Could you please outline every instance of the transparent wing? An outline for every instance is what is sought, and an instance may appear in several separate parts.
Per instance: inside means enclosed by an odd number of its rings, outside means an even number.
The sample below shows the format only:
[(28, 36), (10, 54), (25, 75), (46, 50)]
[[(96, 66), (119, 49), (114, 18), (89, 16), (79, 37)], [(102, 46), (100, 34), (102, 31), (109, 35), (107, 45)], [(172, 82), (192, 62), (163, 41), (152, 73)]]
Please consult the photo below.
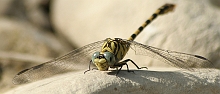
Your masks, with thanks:
[(132, 41), (124, 40), (127, 41), (130, 43), (131, 50), (132, 48), (135, 52), (135, 54), (143, 55), (147, 55), (148, 56), (159, 60), (169, 64), (175, 67), (177, 67), (187, 69), (193, 71), (194, 69), (192, 68), (203, 67), (211, 67), (213, 66), (211, 62), (207, 59), (201, 56), (189, 54), (178, 52), (173, 51), (165, 50), (150, 46), (141, 44), (134, 41)]
[(92, 43), (78, 49), (76, 49), (63, 56), (56, 58), (52, 60), (36, 66), (24, 70), (18, 73), (13, 79), (13, 83), (16, 84), (21, 84), (30, 82), (38, 80), (52, 76), (56, 74), (59, 74), (64, 72), (82, 70), (87, 69), (92, 55), (95, 51), (100, 51), (102, 45), (105, 40), (101, 41), (100, 41)]

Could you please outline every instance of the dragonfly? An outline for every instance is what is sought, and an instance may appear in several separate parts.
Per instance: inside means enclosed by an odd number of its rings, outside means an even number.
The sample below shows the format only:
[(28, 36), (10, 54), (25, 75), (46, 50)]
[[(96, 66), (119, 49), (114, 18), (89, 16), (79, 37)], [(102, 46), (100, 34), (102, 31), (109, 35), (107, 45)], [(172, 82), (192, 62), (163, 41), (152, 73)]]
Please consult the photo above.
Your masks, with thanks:
[[(157, 9), (155, 13), (140, 26), (128, 39), (114, 38), (107, 38), (107, 39), (95, 42), (74, 50), (63, 56), (56, 58), (44, 63), (24, 70), (18, 73), (13, 79), (13, 83), (16, 84), (22, 84), (31, 82), (50, 77), (54, 75), (62, 73), (71, 71), (86, 70), (84, 73), (89, 72), (87, 71), (93, 70), (90, 68), (96, 68), (101, 71), (106, 71), (110, 69), (108, 68), (116, 68), (116, 69), (120, 68), (117, 73), (117, 74), (125, 64), (127, 67), (127, 72), (131, 72), (128, 68), (128, 67), (127, 63), (130, 62), (134, 64), (137, 68), (138, 69), (147, 68), (145, 67), (139, 67), (135, 62), (130, 59), (126, 59), (122, 61), (122, 60), (130, 48), (135, 51), (135, 54), (150, 56), (151, 57), (162, 61), (176, 67), (185, 69), (189, 70), (193, 70), (194, 69), (190, 67), (193, 67), (208, 66), (212, 64), (209, 60), (204, 57), (197, 55), (190, 54), (179, 52), (167, 50), (165, 50), (158, 48), (142, 44), (134, 41), (134, 40), (138, 34), (139, 35), (147, 25), (151, 23), (157, 16), (161, 15), (166, 14), (173, 11), (177, 5), (173, 4), (165, 4), (158, 9)], [(89, 65), (89, 68), (83, 65), (85, 64), (85, 63)]]

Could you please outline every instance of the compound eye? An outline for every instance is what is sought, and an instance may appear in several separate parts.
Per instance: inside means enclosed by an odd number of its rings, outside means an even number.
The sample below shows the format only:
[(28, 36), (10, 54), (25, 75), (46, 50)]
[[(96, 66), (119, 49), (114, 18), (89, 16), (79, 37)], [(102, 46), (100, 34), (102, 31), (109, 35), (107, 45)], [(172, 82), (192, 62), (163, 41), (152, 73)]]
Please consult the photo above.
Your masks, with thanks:
[(115, 62), (115, 58), (114, 54), (113, 54), (109, 52), (104, 52), (104, 56), (107, 61), (109, 66), (113, 66), (116, 61)]
[(98, 57), (100, 54), (100, 52), (95, 52), (92, 56), (92, 61), (94, 64), (94, 59)]

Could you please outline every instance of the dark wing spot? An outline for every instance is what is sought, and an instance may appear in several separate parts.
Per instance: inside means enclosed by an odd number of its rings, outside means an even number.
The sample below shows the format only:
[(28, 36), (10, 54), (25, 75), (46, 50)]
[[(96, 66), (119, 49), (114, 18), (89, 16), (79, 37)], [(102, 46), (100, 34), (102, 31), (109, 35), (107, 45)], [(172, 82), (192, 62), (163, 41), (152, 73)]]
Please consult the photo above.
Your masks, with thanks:
[(16, 75), (19, 75), (29, 70), (30, 69), (26, 69), (21, 71)]
[(198, 55), (194, 55), (196, 57), (204, 60), (208, 60), (206, 58)]
[(34, 70), (39, 68), (43, 66), (45, 64), (39, 64), (41, 65), (34, 66), (33, 69)]
[(45, 64), (41, 64), (36, 66), (35, 66), (29, 69), (26, 69), (21, 71), (16, 75), (19, 75), (31, 69), (33, 69), (34, 70), (39, 68), (43, 66)]

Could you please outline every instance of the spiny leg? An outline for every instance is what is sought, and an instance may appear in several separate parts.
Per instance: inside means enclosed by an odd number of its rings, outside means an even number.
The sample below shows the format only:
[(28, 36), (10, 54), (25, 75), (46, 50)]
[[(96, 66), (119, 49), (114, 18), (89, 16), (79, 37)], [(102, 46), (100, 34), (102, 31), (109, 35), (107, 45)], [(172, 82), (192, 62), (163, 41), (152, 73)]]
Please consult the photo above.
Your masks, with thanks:
[[(89, 64), (89, 69), (88, 70), (84, 71), (84, 75), (87, 72), (91, 70), (90, 67), (91, 67), (92, 60), (91, 59)], [(92, 69), (92, 70), (94, 70)]]
[(123, 66), (126, 65), (127, 67), (127, 71), (129, 72), (133, 72), (134, 74), (134, 71), (130, 71), (127, 63), (128, 62), (130, 61), (131, 62), (138, 68), (136, 69), (140, 69), (144, 68), (149, 69), (146, 67), (140, 67), (135, 63), (133, 63), (135, 62), (130, 59), (127, 59), (123, 61), (118, 63), (117, 65), (114, 65), (119, 67), (121, 68), (117, 71), (116, 76), (117, 76), (119, 72), (120, 72)]
[(141, 26), (130, 36), (128, 40), (132, 40), (133, 41), (140, 32), (149, 24), (158, 16), (164, 14), (165, 14), (174, 10), (175, 6), (174, 4), (166, 4), (162, 6), (158, 9), (156, 11), (151, 17), (142, 24), (142, 26)]
[(134, 74), (134, 71), (130, 71), (128, 65), (126, 64), (128, 63), (124, 63), (123, 65), (121, 65), (119, 70), (117, 70), (116, 77), (121, 70), (123, 66), (124, 65), (126, 65), (127, 67), (127, 71), (129, 72), (133, 72)]
[(128, 63), (129, 61), (133, 63), (137, 68), (138, 69), (143, 69), (144, 68), (149, 69), (146, 67), (139, 67), (135, 62), (130, 59), (127, 59), (121, 62), (125, 62), (127, 65), (127, 61)]

